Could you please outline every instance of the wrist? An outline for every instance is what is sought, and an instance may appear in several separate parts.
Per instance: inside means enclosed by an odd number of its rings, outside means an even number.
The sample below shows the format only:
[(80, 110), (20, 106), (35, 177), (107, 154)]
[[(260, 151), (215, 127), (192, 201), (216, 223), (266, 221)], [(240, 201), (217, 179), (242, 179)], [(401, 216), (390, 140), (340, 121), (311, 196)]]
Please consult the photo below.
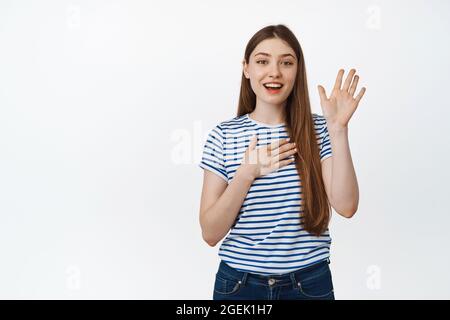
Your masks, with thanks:
[(235, 174), (235, 175), (240, 177), (246, 180), (253, 182), (256, 178), (257, 176), (255, 168), (257, 167), (243, 164), (239, 166)]
[(348, 127), (331, 127), (327, 129), (330, 136), (331, 136), (348, 135)]

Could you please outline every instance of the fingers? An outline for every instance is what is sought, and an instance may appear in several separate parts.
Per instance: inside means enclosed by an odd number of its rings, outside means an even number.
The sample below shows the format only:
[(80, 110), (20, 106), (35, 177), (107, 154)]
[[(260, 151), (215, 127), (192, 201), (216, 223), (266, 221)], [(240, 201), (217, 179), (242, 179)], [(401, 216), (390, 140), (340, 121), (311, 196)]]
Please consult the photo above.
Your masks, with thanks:
[(359, 93), (355, 99), (355, 103), (358, 104), (364, 94), (366, 90), (366, 88), (364, 87), (362, 88), (361, 89)]
[[(356, 69), (352, 68), (349, 72), (349, 73), (341, 89), (342, 80), (344, 72), (344, 69), (340, 69), (334, 86), (333, 91), (338, 90), (343, 90), (348, 91), (348, 93), (352, 96), (353, 96), (356, 90), (359, 78), (360, 77), (354, 73), (356, 73)], [(355, 97), (356, 102), (357, 104), (364, 94), (366, 88), (362, 88), (360, 92), (356, 98)], [(324, 91), (323, 87), (319, 86), (319, 93), (322, 101), (325, 92)]]
[(255, 163), (255, 156), (253, 152), (252, 151), (256, 148), (257, 142), (257, 134), (255, 134), (250, 138), (250, 142), (246, 150), (242, 160), (242, 163), (248, 164), (252, 164)]
[(250, 139), (250, 143), (248, 148), (251, 150), (254, 150), (256, 148), (257, 142), (257, 134), (253, 135)]
[(318, 85), (318, 88), (320, 99), (324, 101), (327, 100), (328, 100), (324, 87), (320, 85)]
[[(269, 144), (267, 144), (260, 148), (256, 150), (251, 150), (249, 146), (247, 154), (248, 159), (248, 163), (257, 165), (260, 167), (262, 175), (264, 175), (272, 172), (278, 168), (286, 165), (295, 161), (295, 157), (292, 157), (292, 159), (282, 160), (296, 153), (297, 151), (294, 143), (288, 143), (290, 139), (286, 138), (287, 139), (278, 139)], [(275, 155), (271, 155), (272, 152)]]
[(344, 83), (342, 90), (348, 91), (349, 88), (354, 75), (356, 71), (355, 69), (351, 69)]
[(342, 82), (343, 74), (344, 74), (344, 70), (342, 69), (340, 69), (337, 76), (333, 90), (333, 91), (340, 90)]
[(293, 158), (281, 161), (280, 163), (280, 167), (285, 166), (295, 161), (295, 160), (294, 156)]
[(292, 146), (293, 144), (287, 144), (276, 150), (278, 150), (285, 149), (286, 151), (281, 153), (277, 153), (277, 154), (273, 156), (271, 160), (274, 168), (279, 168), (283, 166), (285, 166), (295, 161), (295, 157), (289, 158), (291, 159), (285, 159), (297, 153), (297, 149), (294, 144), (294, 148)]
[(296, 144), (294, 143), (287, 143), (280, 146), (280, 147), (273, 150), (271, 155), (274, 157), (279, 156), (277, 155), (284, 153), (282, 152), (288, 151), (295, 148)]
[(275, 170), (287, 165), (295, 161), (295, 158), (294, 157), (289, 159), (281, 161), (280, 161), (274, 164), (273, 167)]
[(288, 157), (297, 153), (297, 148), (292, 148), (294, 149), (290, 149), (284, 152), (280, 153), (278, 157), (279, 157), (278, 160), (282, 160)]
[(281, 146), (289, 142), (290, 138), (287, 138), (283, 139), (278, 139), (274, 141), (268, 145), (268, 150), (271, 151), (275, 150)]
[(350, 87), (349, 94), (353, 97), (354, 94), (356, 90), (357, 85), (359, 78), (358, 74), (357, 76), (356, 74), (355, 77), (353, 79), (352, 83)]

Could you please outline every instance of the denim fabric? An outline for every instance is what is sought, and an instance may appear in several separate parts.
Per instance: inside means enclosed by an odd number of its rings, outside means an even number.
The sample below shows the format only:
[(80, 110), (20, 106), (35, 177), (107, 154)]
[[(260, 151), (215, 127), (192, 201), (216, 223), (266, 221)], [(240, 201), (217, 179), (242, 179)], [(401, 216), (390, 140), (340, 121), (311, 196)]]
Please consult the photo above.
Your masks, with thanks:
[(213, 300), (320, 300), (335, 300), (331, 271), (329, 267), (330, 259), (328, 258), (312, 265), (293, 272), (281, 275), (261, 275), (248, 272), (241, 272), (229, 266), (223, 261), (220, 262), (218, 270), (216, 274), (213, 295)]

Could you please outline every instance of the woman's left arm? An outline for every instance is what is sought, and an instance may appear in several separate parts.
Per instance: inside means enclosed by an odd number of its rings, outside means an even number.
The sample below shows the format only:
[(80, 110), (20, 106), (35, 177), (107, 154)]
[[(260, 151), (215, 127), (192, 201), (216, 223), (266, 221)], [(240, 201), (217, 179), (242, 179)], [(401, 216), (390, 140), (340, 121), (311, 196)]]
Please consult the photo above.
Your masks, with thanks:
[(355, 75), (356, 69), (351, 69), (342, 87), (342, 81), (344, 70), (340, 69), (333, 90), (329, 98), (326, 95), (325, 90), (322, 86), (318, 86), (322, 110), (327, 123), (327, 127), (330, 139), (333, 157), (324, 160), (322, 164), (324, 179), (330, 203), (335, 210), (340, 214), (348, 218), (352, 217), (358, 209), (359, 193), (357, 178), (352, 161), (348, 138), (348, 124), (351, 117), (355, 111), (366, 89), (363, 87), (355, 98), (353, 97), (355, 92), (359, 77)]

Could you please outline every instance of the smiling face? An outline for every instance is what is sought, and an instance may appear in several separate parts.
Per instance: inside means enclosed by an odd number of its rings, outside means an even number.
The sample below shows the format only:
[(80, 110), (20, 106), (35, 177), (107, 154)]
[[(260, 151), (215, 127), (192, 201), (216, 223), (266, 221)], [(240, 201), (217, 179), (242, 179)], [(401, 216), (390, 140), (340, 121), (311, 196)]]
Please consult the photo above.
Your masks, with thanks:
[[(295, 82), (298, 64), (296, 55), (292, 48), (287, 43), (280, 39), (276, 38), (262, 40), (254, 49), (249, 58), (249, 63), (243, 62), (243, 68), (244, 76), (249, 79), (252, 88), (258, 99), (265, 103), (279, 105), (284, 103), (291, 92)], [(268, 83), (277, 83), (282, 84), (281, 89), (276, 90), (267, 88)]]

